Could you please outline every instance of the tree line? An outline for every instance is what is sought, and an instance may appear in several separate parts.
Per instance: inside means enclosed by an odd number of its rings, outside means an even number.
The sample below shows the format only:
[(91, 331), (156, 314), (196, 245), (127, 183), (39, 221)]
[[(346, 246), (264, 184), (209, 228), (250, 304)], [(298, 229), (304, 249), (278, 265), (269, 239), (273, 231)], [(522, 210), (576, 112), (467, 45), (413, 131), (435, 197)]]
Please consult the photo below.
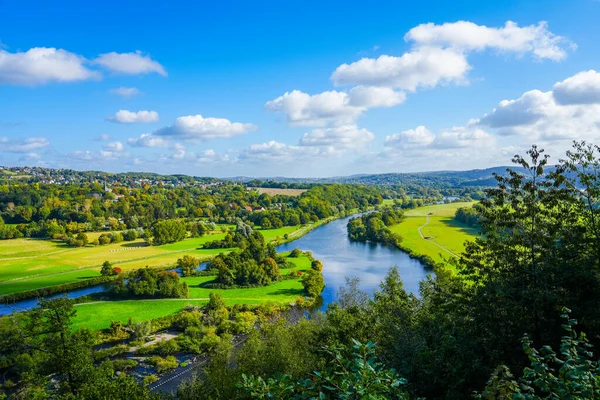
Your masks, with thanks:
[[(242, 185), (231, 183), (207, 188), (189, 187), (141, 187), (115, 186), (107, 191), (98, 183), (87, 183), (62, 185), (37, 183), (33, 184), (15, 183), (0, 186), (0, 239), (27, 237), (53, 238), (58, 235), (76, 235), (83, 232), (103, 230), (119, 231), (128, 229), (149, 228), (162, 221), (176, 219), (193, 222), (199, 220), (215, 223), (234, 223), (241, 220), (268, 228), (303, 224), (336, 215), (344, 215), (349, 210), (364, 209), (382, 202), (381, 190), (374, 187), (347, 185), (322, 185), (313, 187), (298, 197), (279, 195), (271, 196), (246, 190)], [(247, 211), (245, 207), (262, 210), (262, 212)]]

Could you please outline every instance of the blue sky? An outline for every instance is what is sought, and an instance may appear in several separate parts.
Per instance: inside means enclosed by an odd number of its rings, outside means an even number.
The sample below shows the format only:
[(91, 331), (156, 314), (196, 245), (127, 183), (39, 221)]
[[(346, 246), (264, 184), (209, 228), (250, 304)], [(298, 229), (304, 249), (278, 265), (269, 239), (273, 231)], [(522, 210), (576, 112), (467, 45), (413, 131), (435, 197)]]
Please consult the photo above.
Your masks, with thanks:
[(575, 138), (598, 143), (600, 124), (600, 54), (598, 50), (600, 2), (592, 0), (483, 2), (479, 1), (363, 2), (225, 2), (185, 4), (104, 1), (98, 6), (80, 2), (55, 2), (0, 1), (0, 165), (40, 165), (49, 167), (119, 171), (146, 171), (218, 176), (318, 176), (476, 168), (509, 164), (511, 156), (536, 142), (558, 158)]

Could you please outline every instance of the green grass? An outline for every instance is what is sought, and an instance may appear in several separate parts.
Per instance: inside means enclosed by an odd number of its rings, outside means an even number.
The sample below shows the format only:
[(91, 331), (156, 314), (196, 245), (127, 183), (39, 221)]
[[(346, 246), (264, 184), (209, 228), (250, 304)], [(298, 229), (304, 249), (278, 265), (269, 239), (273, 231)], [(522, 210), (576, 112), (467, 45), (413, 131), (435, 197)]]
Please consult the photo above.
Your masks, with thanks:
[[(453, 254), (460, 254), (464, 249), (464, 243), (468, 240), (473, 240), (477, 235), (477, 231), (454, 220), (454, 214), (458, 208), (472, 206), (474, 202), (468, 203), (464, 202), (425, 206), (410, 210), (405, 213), (406, 219), (399, 224), (391, 227), (392, 232), (400, 234), (403, 238), (402, 244), (416, 253), (432, 257), (435, 261), (442, 262), (446, 259), (453, 257)], [(420, 227), (426, 239), (422, 238), (418, 231)], [(426, 222), (429, 215), (429, 223)]]
[(259, 229), (259, 231), (264, 237), (266, 241), (272, 241), (277, 239), (282, 240), (285, 234), (291, 235), (294, 232), (302, 228), (302, 225), (297, 226), (285, 227), (273, 229), (264, 229), (266, 230)]
[[(191, 255), (200, 259), (206, 259), (230, 249), (201, 249), (202, 245), (208, 241), (221, 240), (226, 234), (217, 231), (212, 234), (197, 238), (191, 238), (175, 243), (159, 246), (148, 246), (142, 239), (103, 246), (88, 246), (81, 248), (72, 248), (59, 241), (28, 239), (16, 239), (0, 241), (0, 295), (17, 292), (37, 289), (99, 276), (100, 266), (105, 260), (126, 271), (151, 266), (160, 266), (169, 265), (185, 255)], [(268, 242), (283, 237), (284, 233), (292, 234), (302, 228), (299, 226), (260, 231)]]
[[(287, 304), (295, 301), (299, 296), (303, 296), (303, 288), (300, 280), (286, 280), (264, 287), (232, 289), (205, 289), (198, 286), (215, 278), (213, 277), (190, 277), (181, 279), (187, 282), (190, 287), (190, 294), (189, 299), (128, 300), (124, 301), (106, 301), (80, 304), (76, 306), (77, 314), (73, 320), (73, 327), (78, 328), (84, 326), (93, 329), (103, 329), (109, 327), (111, 321), (119, 321), (126, 323), (130, 317), (136, 322), (173, 314), (177, 312), (187, 305), (206, 305), (210, 292), (221, 293), (228, 305), (239, 304), (260, 304), (268, 301), (280, 304)], [(296, 264), (295, 268), (281, 270), (283, 275), (292, 270), (306, 270), (310, 268), (310, 260), (305, 255), (298, 258), (287, 258)]]

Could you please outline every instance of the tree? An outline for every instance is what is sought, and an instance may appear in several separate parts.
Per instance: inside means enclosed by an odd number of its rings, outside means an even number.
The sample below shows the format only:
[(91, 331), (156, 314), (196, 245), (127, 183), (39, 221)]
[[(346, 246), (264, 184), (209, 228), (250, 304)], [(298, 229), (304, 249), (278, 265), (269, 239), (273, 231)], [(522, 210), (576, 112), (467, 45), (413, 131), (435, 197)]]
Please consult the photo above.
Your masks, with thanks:
[[(483, 201), (479, 210), (482, 216), (482, 237), (467, 247), (466, 253), (461, 259), (461, 274), (474, 283), (472, 289), (477, 293), (472, 304), (480, 315), (487, 314), (491, 306), (497, 311), (480, 319), (480, 323), (491, 324), (486, 328), (498, 335), (493, 346), (503, 346), (505, 352), (513, 347), (505, 341), (514, 343), (523, 331), (530, 332), (536, 344), (559, 340), (560, 322), (552, 312), (562, 305), (575, 306), (586, 301), (581, 296), (581, 282), (598, 287), (600, 281), (588, 265), (581, 262), (581, 256), (586, 253), (585, 229), (581, 226), (581, 217), (571, 193), (566, 186), (562, 167), (550, 172), (546, 171), (548, 157), (534, 146), (528, 151), (529, 161), (517, 155), (513, 161), (522, 167), (520, 171), (510, 170), (507, 177), (497, 177), (499, 188), (487, 190), (489, 199)], [(507, 314), (514, 324), (505, 324)]]
[(44, 349), (49, 355), (48, 361), (52, 369), (58, 373), (66, 376), (70, 391), (76, 392), (79, 388), (88, 378), (88, 374), (92, 372), (93, 368), (92, 348), (95, 335), (91, 330), (81, 329), (75, 332), (71, 331), (71, 320), (76, 314), (74, 307), (74, 301), (65, 297), (60, 297), (53, 299), (40, 301), (39, 305), (42, 315), (44, 338)]
[(142, 321), (134, 324), (133, 329), (134, 337), (136, 340), (140, 340), (145, 338), (146, 337), (151, 333), (152, 329), (152, 325), (151, 321)]
[(309, 296), (315, 298), (319, 296), (325, 287), (325, 283), (321, 272), (317, 271), (311, 269), (304, 274), (301, 281), (305, 291)]
[(224, 299), (222, 295), (218, 293), (210, 292), (209, 295), (209, 301), (207, 305), (207, 310), (213, 311), (216, 310), (226, 307), (226, 304)]
[(360, 280), (358, 277), (350, 278), (346, 277), (345, 280), (346, 283), (345, 286), (341, 286), (338, 291), (337, 297), (337, 301), (339, 305), (342, 309), (347, 309), (355, 307), (358, 308), (362, 308), (366, 307), (369, 298), (367, 293), (359, 289)]
[(76, 237), (77, 240), (82, 242), (84, 246), (88, 244), (88, 238), (86, 234), (82, 232), (80, 232)]
[(159, 220), (153, 227), (153, 245), (159, 245), (176, 242), (180, 241), (184, 239), (186, 235), (186, 230), (185, 225), (175, 220)]
[(311, 268), (316, 271), (321, 272), (323, 271), (323, 265), (321, 261), (319, 260), (313, 260), (311, 263)]
[(185, 255), (184, 257), (177, 260), (177, 268), (180, 268), (183, 276), (186, 277), (194, 275), (196, 269), (198, 268), (199, 262), (195, 257), (189, 255)]
[(545, 399), (549, 398), (581, 400), (600, 398), (600, 363), (593, 357), (590, 345), (584, 333), (578, 336), (575, 330), (576, 321), (564, 314), (563, 317), (566, 321), (563, 327), (567, 332), (561, 341), (559, 355), (548, 345), (539, 350), (535, 349), (530, 338), (526, 335), (522, 340), (523, 349), (529, 360), (530, 366), (524, 368), (521, 377), (516, 380), (507, 367), (503, 365), (499, 366), (490, 379), (484, 391), (476, 396), (477, 399)]
[(101, 271), (100, 271), (102, 276), (110, 276), (115, 275), (115, 273), (110, 262), (108, 261), (104, 261), (102, 265)]
[(302, 251), (297, 248), (294, 248), (289, 255), (289, 257), (294, 258), (299, 258), (302, 253)]
[(253, 231), (251, 226), (247, 224), (242, 221), (238, 221), (237, 225), (236, 226), (236, 232), (241, 234), (243, 237), (248, 238), (252, 235)]
[(131, 229), (124, 231), (122, 234), (124, 240), (127, 241), (133, 241), (137, 239), (138, 235), (136, 230), (134, 229)]
[(263, 265), (264, 270), (267, 275), (271, 280), (272, 281), (277, 281), (280, 277), (280, 271), (279, 267), (277, 263), (274, 259), (269, 257), (264, 260)]
[(294, 380), (291, 375), (283, 375), (265, 380), (261, 377), (243, 375), (239, 387), (246, 391), (250, 398), (272, 398), (285, 399), (308, 398), (363, 399), (390, 399), (407, 400), (411, 397), (406, 389), (406, 380), (398, 376), (394, 370), (388, 370), (377, 359), (375, 355), (375, 345), (370, 342), (363, 344), (355, 340), (350, 357), (345, 357), (347, 350), (343, 348), (330, 346), (324, 350), (330, 361), (326, 368), (314, 372), (309, 379)]

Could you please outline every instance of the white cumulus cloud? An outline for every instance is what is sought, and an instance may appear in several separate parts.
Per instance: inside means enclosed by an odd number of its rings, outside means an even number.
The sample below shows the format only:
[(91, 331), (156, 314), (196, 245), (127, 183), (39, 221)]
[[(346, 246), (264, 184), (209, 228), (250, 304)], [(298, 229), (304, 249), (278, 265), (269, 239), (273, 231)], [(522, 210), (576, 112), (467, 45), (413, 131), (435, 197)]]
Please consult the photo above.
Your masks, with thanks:
[(495, 129), (499, 135), (518, 135), (530, 141), (539, 139), (550, 141), (579, 139), (596, 140), (600, 137), (600, 101), (596, 99), (597, 83), (595, 73), (589, 71), (577, 74), (554, 85), (554, 91), (532, 90), (524, 93), (517, 99), (501, 101), (496, 108), (473, 123)]
[(32, 48), (25, 52), (10, 53), (4, 50), (0, 49), (0, 84), (24, 85), (28, 85), (32, 86), (45, 84), (53, 82), (73, 82), (86, 80), (100, 77), (99, 73), (89, 69), (84, 65), (87, 60), (83, 57), (62, 49), (38, 47), (40, 48)]
[(466, 148), (472, 148), (490, 146), (495, 142), (494, 136), (477, 127), (471, 126), (459, 126), (443, 130), (436, 135), (424, 126), (419, 126), (416, 128), (403, 131), (386, 137), (384, 146), (389, 149), (413, 150), (424, 149), (443, 149)]
[(146, 133), (141, 135), (137, 138), (129, 138), (127, 142), (130, 146), (137, 147), (166, 147), (169, 145), (169, 141), (163, 137), (159, 137), (155, 136), (150, 133)]
[(289, 124), (293, 126), (313, 126), (318, 127), (330, 124), (340, 125), (351, 124), (363, 114), (370, 107), (390, 107), (402, 103), (405, 98), (404, 93), (385, 88), (359, 86), (352, 89), (349, 93), (337, 91), (328, 91), (313, 95), (296, 90), (289, 92), (265, 104), (265, 109), (268, 111), (285, 113)]
[(361, 85), (387, 87), (410, 91), (415, 91), (420, 88), (431, 88), (439, 85), (452, 83), (459, 84), (468, 82), (467, 75), (472, 68), (468, 61), (467, 57), (470, 52), (489, 49), (521, 55), (529, 52), (540, 60), (545, 59), (559, 61), (567, 57), (567, 50), (575, 48), (575, 45), (563, 37), (555, 35), (549, 30), (546, 22), (520, 27), (516, 23), (509, 21), (502, 27), (489, 27), (466, 21), (438, 25), (431, 23), (419, 25), (411, 29), (404, 37), (413, 47), (402, 55), (382, 55), (377, 58), (363, 58), (357, 61), (340, 65), (331, 75), (331, 79), (336, 86)]
[(494, 136), (482, 129), (471, 126), (460, 126), (444, 130), (437, 136), (432, 144), (433, 147), (444, 149), (463, 148), (482, 148), (486, 147), (493, 148), (496, 140)]
[(355, 125), (345, 125), (339, 127), (320, 129), (315, 129), (303, 135), (299, 142), (299, 146), (317, 147), (326, 152), (332, 152), (341, 151), (349, 149), (361, 149), (375, 138), (374, 134), (366, 129), (360, 129)]
[(459, 83), (465, 81), (465, 76), (471, 68), (464, 54), (453, 49), (447, 49), (428, 47), (405, 53), (401, 56), (395, 56), (383, 55), (377, 58), (365, 58), (350, 64), (343, 64), (334, 71), (331, 78), (335, 85), (358, 85), (381, 86), (413, 91), (421, 87), (433, 87), (442, 83)]
[(137, 112), (133, 112), (128, 110), (120, 110), (113, 116), (105, 118), (107, 121), (126, 124), (127, 123), (150, 123), (155, 122), (159, 120), (159, 114), (155, 111), (150, 111), (142, 110)]
[(242, 150), (239, 156), (239, 160), (253, 162), (275, 162), (288, 163), (308, 158), (315, 155), (318, 151), (317, 149), (309, 149), (298, 146), (288, 145), (272, 140), (267, 142), (259, 144), (252, 144), (249, 148)]
[(125, 53), (120, 53), (112, 52), (99, 55), (93, 62), (94, 64), (99, 65), (115, 73), (122, 74), (133, 75), (153, 73), (157, 73), (164, 76), (167, 76), (167, 72), (163, 66), (148, 55), (143, 54), (140, 50), (135, 52)]
[(406, 93), (398, 91), (385, 87), (363, 86), (356, 86), (349, 91), (349, 103), (351, 106), (371, 108), (376, 107), (392, 107), (396, 105), (401, 104), (406, 100)]
[(428, 129), (424, 126), (419, 126), (416, 128), (403, 131), (386, 137), (385, 140), (385, 146), (392, 147), (403, 148), (418, 147), (430, 145), (435, 139), (435, 135)]
[(446, 47), (466, 51), (481, 51), (487, 49), (495, 49), (506, 52), (512, 52), (520, 54), (531, 53), (537, 58), (558, 61), (564, 59), (567, 55), (567, 49), (574, 46), (566, 38), (556, 35), (549, 31), (548, 25), (544, 20), (536, 25), (531, 25), (520, 27), (515, 22), (507, 21), (503, 27), (488, 27), (484, 25), (480, 25), (467, 21), (460, 21), (438, 25), (432, 23), (422, 24), (411, 29), (405, 36), (405, 40), (414, 42), (418, 45)]
[(153, 135), (178, 137), (184, 140), (196, 140), (203, 141), (221, 138), (228, 138), (240, 135), (256, 130), (257, 128), (254, 124), (248, 123), (231, 122), (228, 119), (211, 117), (205, 118), (201, 115), (190, 115), (177, 118), (174, 124), (170, 126), (162, 128), (154, 132)]
[(596, 104), (600, 103), (600, 74), (594, 70), (587, 71), (584, 71), (555, 84), (553, 88), (553, 95), (557, 103), (565, 105), (572, 104)]
[(546, 109), (554, 104), (551, 92), (542, 92), (539, 90), (533, 90), (523, 94), (519, 99), (513, 100), (502, 100), (495, 109), (481, 118), (480, 123), (493, 128), (502, 128), (513, 127), (523, 125), (531, 125), (542, 118)]

